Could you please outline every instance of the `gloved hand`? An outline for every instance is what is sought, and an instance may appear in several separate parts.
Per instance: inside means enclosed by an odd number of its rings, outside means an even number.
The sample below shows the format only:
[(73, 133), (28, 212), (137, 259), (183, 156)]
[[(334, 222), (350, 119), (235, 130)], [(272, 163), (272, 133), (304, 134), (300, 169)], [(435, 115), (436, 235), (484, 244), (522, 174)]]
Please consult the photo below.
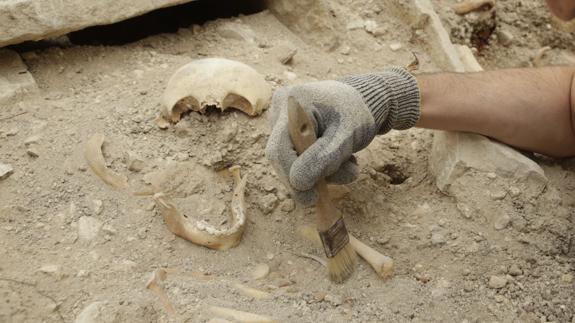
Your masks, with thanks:
[[(346, 77), (337, 81), (322, 81), (278, 89), (273, 95), (269, 114), (272, 131), (266, 147), (266, 155), (275, 170), (286, 186), (291, 188), (296, 200), (306, 206), (315, 203), (317, 196), (313, 188), (318, 179), (325, 178), (327, 182), (341, 184), (349, 183), (357, 178), (359, 171), (353, 153), (365, 148), (377, 134), (385, 133), (392, 129), (406, 129), (414, 126), (419, 117), (420, 97), (416, 79), (403, 68), (389, 68), (380, 73)], [(293, 100), (313, 117), (318, 140), (300, 156), (296, 154), (288, 132), (288, 119), (287, 114), (288, 100)]]

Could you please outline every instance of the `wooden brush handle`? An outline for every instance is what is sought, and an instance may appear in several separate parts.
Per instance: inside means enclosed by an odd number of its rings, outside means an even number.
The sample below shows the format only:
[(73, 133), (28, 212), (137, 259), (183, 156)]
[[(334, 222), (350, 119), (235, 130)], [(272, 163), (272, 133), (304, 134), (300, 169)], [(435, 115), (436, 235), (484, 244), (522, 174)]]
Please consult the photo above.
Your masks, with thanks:
[[(293, 99), (289, 97), (288, 102), (288, 131), (297, 153), (300, 155), (315, 142), (317, 138), (314, 125), (310, 118), (303, 108)], [(328, 189), (325, 180), (322, 178), (317, 181), (315, 188), (318, 195), (318, 199), (316, 203), (317, 223), (317, 230), (324, 231), (330, 228), (340, 217), (337, 210), (333, 205), (329, 197)]]

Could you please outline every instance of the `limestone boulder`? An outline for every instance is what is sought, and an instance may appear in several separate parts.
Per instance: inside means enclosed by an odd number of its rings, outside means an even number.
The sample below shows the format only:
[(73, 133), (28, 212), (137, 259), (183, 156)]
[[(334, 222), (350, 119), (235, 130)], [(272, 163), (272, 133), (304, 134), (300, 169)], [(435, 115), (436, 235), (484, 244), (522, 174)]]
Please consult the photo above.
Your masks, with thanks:
[(120, 0), (101, 0), (97, 1), (87, 0), (64, 1), (60, 0), (0, 0), (0, 47), (27, 41), (33, 41), (62, 35), (92, 26), (110, 24), (143, 14), (161, 8), (193, 1), (194, 0), (140, 0), (136, 1)]

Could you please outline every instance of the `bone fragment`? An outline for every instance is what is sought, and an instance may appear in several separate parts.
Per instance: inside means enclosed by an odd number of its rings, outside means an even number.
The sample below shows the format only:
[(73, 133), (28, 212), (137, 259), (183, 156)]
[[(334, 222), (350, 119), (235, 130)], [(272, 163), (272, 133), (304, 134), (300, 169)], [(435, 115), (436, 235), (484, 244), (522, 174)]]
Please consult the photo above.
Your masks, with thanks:
[(220, 230), (203, 223), (191, 220), (180, 213), (175, 206), (164, 193), (158, 193), (154, 195), (154, 199), (164, 219), (168, 228), (172, 233), (196, 244), (218, 250), (226, 250), (239, 244), (242, 235), (245, 228), (246, 218), (244, 200), (244, 192), (247, 179), (244, 175), (242, 179), (238, 166), (228, 168), (234, 177), (235, 186), (231, 203), (231, 228)]
[(246, 296), (251, 297), (255, 299), (264, 299), (268, 298), (272, 295), (271, 294), (260, 290), (249, 287), (239, 283), (237, 283), (233, 285), (236, 289)]
[(165, 269), (156, 269), (152, 274), (151, 279), (146, 283), (146, 288), (152, 291), (160, 300), (161, 305), (162, 305), (170, 317), (177, 319), (178, 316), (167, 295), (162, 287), (160, 282), (165, 280), (167, 277), (167, 273)]
[[(380, 253), (362, 242), (350, 234), (350, 243), (359, 255), (367, 262), (368, 262), (378, 275), (385, 280), (389, 279), (393, 276), (394, 268), (394, 264), (393, 259)], [(303, 226), (299, 228), (299, 233), (306, 239), (321, 247), (321, 241), (317, 232), (315, 229), (309, 226)]]
[(107, 184), (115, 188), (124, 189), (128, 187), (127, 178), (110, 170), (106, 167), (106, 163), (102, 153), (101, 147), (106, 137), (102, 134), (99, 133), (92, 135), (85, 145), (84, 156), (89, 166), (95, 174)]

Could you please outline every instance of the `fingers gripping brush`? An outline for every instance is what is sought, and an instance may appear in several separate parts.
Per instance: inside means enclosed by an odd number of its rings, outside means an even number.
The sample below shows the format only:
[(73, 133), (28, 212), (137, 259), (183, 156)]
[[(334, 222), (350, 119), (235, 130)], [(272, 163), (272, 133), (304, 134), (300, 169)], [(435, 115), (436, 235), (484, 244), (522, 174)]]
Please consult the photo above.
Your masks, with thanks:
[[(350, 239), (342, 216), (333, 205), (329, 197), (328, 189), (324, 179), (320, 179), (315, 185), (315, 189), (318, 195), (318, 199), (316, 203), (316, 217), (317, 227), (327, 258), (329, 278), (334, 282), (341, 283), (351, 276), (355, 269), (357, 256), (355, 251), (350, 243)], [(288, 129), (291, 140), (295, 148), (296, 152), (300, 155), (315, 142), (317, 138), (314, 125), (305, 111), (296, 101), (290, 98), (288, 101)]]

